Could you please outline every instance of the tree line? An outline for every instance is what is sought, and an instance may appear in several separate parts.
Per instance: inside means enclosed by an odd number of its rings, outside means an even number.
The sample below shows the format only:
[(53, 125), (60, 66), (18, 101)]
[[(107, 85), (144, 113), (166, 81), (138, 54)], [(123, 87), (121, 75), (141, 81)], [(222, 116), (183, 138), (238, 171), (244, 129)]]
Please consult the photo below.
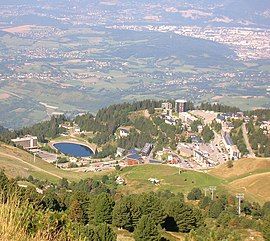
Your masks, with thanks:
[(250, 229), (262, 232), (265, 238), (269, 241), (270, 229), (268, 225), (270, 221), (270, 201), (261, 206), (244, 200), (241, 205), (242, 216), (237, 216), (237, 201), (235, 197), (227, 194), (218, 194), (211, 198), (209, 194), (205, 196), (199, 188), (194, 188), (187, 195), (187, 200), (182, 193), (173, 193), (167, 190), (146, 193), (126, 195), (119, 195), (116, 191), (115, 175), (106, 175), (99, 179), (87, 179), (76, 182), (69, 182), (65, 179), (61, 179), (56, 185), (45, 181), (41, 181), (30, 176), (25, 180), (44, 190), (43, 194), (38, 193), (34, 187), (21, 188), (17, 186), (17, 181), (26, 179), (18, 178), (14, 180), (8, 180), (4, 173), (0, 171), (0, 191), (3, 198), (1, 200), (2, 204), (7, 203), (11, 194), (15, 192), (23, 207), (17, 205), (17, 211), (19, 212), (28, 201), (28, 215), (26, 225), (26, 233), (30, 236), (42, 231), (46, 230), (51, 240), (58, 239), (60, 234), (62, 240), (68, 240), (115, 241), (117, 236), (116, 232), (117, 228), (124, 229), (131, 233), (136, 241), (157, 241), (166, 240), (162, 234), (167, 231), (181, 233), (186, 237), (195, 240), (210, 240), (211, 236), (216, 238), (212, 240), (242, 240), (240, 229)]

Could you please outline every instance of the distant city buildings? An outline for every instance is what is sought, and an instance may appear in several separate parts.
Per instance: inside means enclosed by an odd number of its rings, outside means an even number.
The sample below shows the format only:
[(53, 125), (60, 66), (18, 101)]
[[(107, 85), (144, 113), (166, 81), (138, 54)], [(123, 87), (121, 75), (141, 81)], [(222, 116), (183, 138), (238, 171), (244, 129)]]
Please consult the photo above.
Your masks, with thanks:
[(37, 142), (37, 137), (35, 136), (27, 135), (27, 136), (20, 138), (13, 139), (11, 140), (15, 145), (20, 146), (27, 150), (34, 149), (38, 147)]

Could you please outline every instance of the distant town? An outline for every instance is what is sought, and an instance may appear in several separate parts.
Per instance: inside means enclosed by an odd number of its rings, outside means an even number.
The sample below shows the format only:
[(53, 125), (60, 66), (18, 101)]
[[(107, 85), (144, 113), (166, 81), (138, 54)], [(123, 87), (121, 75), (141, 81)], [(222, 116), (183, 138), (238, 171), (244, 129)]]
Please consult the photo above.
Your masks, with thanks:
[(270, 29), (248, 28), (211, 27), (187, 26), (179, 26), (181, 27), (164, 25), (160, 26), (150, 25), (145, 26), (137, 25), (126, 25), (120, 26), (114, 25), (107, 28), (140, 31), (145, 31), (145, 30), (169, 33), (171, 32), (180, 35), (190, 37), (198, 38), (212, 41), (230, 46), (236, 53), (239, 59), (246, 61), (248, 60), (269, 59), (270, 57), (270, 46), (269, 42), (270, 34)]
[[(23, 148), (41, 157), (44, 161), (55, 164), (57, 168), (68, 169), (72, 169), (81, 172), (94, 172), (118, 167), (149, 164), (164, 164), (177, 167), (182, 170), (205, 170), (226, 163), (233, 166), (233, 162), (243, 157), (256, 157), (254, 149), (263, 144), (255, 143), (251, 148), (251, 143), (252, 127), (269, 143), (270, 137), (270, 120), (263, 120), (254, 114), (245, 115), (244, 112), (234, 110), (226, 112), (198, 109), (189, 110), (189, 101), (182, 99), (176, 99), (178, 100), (165, 102), (158, 102), (160, 106), (150, 110), (146, 109), (142, 109), (135, 120), (145, 121), (143, 125), (150, 125), (157, 130), (163, 130), (165, 140), (162, 145), (158, 144), (160, 141), (158, 137), (154, 137), (152, 142), (141, 143), (139, 149), (138, 144), (127, 145), (131, 148), (126, 149), (122, 143), (129, 141), (132, 135), (142, 135), (141, 130), (134, 125), (121, 125), (116, 128), (110, 142), (106, 137), (102, 142), (93, 140), (98, 136), (91, 131), (82, 130), (84, 127), (79, 124), (77, 118), (86, 118), (91, 126), (95, 121), (92, 117), (82, 113), (72, 121), (65, 121), (58, 126), (63, 130), (59, 137), (49, 140), (48, 144), (43, 144), (39, 142), (37, 136), (27, 135), (23, 137), (18, 137), (11, 140), (14, 144)], [(80, 151), (74, 154), (73, 150), (75, 146), (90, 151), (85, 156), (80, 154)], [(266, 156), (270, 155), (268, 143), (266, 149), (256, 154)], [(71, 144), (65, 149), (61, 149), (62, 144)], [(212, 108), (218, 105), (213, 105), (208, 104)], [(136, 113), (130, 112), (129, 116)], [(170, 139), (172, 144), (167, 144)], [(120, 105), (119, 108), (126, 108)], [(114, 109), (114, 106), (108, 108)], [(55, 116), (57, 118), (61, 113)], [(109, 146), (105, 143), (111, 143)], [(60, 149), (57, 147), (60, 143)]]

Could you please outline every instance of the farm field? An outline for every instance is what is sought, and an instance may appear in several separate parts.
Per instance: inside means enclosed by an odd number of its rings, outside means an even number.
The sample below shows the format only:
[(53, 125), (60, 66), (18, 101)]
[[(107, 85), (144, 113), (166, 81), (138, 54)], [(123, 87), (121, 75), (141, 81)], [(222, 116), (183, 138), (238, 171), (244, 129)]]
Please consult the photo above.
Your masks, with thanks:
[[(64, 30), (56, 29), (49, 31), (45, 37), (36, 41), (30, 32), (25, 32), (23, 37), (16, 33), (5, 32), (0, 38), (0, 44), (3, 50), (0, 57), (9, 59), (10, 62), (0, 64), (0, 69), (4, 74), (0, 79), (1, 88), (0, 103), (0, 111), (7, 114), (0, 116), (0, 125), (10, 128), (18, 128), (31, 125), (47, 118), (51, 115), (40, 102), (57, 107), (57, 111), (67, 113), (96, 112), (99, 108), (115, 103), (152, 98), (159, 99), (186, 98), (196, 103), (203, 101), (212, 101), (213, 96), (224, 96), (219, 102), (227, 104), (235, 104), (244, 109), (251, 109), (255, 107), (269, 107), (269, 96), (266, 92), (267, 84), (268, 63), (250, 62), (248, 66), (239, 61), (228, 59), (228, 56), (234, 56), (232, 50), (223, 45), (207, 41), (170, 34), (145, 31), (138, 32), (123, 30), (114, 30), (101, 27), (93, 28), (77, 27)], [(242, 76), (237, 74), (238, 69), (248, 72), (246, 81), (251, 87), (245, 88), (246, 84), (241, 82)], [(37, 25), (31, 30), (43, 33), (46, 29), (42, 26)], [(263, 96), (260, 98), (245, 99), (245, 95)], [(23, 61), (14, 61), (19, 55)], [(14, 81), (7, 81), (12, 74)], [(11, 68), (8, 63), (12, 63), (15, 67)], [(14, 112), (18, 118), (14, 118)], [(230, 78), (226, 77), (230, 73)]]

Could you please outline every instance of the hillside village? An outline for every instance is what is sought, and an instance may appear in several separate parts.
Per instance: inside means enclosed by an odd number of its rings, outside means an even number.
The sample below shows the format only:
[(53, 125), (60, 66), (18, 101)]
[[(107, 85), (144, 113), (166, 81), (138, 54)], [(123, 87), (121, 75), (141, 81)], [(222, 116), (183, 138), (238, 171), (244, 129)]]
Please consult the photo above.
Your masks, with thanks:
[[(268, 222), (269, 206), (269, 134), (269, 110), (256, 110), (242, 113), (238, 108), (216, 104), (203, 103), (197, 106), (187, 100), (180, 100), (157, 101), (149, 100), (113, 105), (100, 109), (96, 115), (85, 113), (70, 119), (62, 115), (53, 115), (51, 119), (20, 130), (10, 130), (0, 127), (0, 167), (5, 167), (5, 172), (0, 171), (0, 178), (12, 191), (15, 184), (17, 190), (21, 190), (23, 197), (36, 202), (39, 213), (49, 209), (50, 215), (64, 215), (59, 217), (69, 220), (70, 224), (60, 224), (64, 231), (78, 224), (79, 234), (89, 238), (89, 230), (96, 235), (103, 233), (98, 229), (104, 220), (98, 221), (100, 216), (106, 213), (109, 217), (105, 222), (115, 240), (138, 240), (136, 236), (139, 231), (137, 223), (129, 219), (127, 224), (122, 222), (129, 215), (134, 215), (132, 210), (138, 211), (138, 220), (144, 221), (144, 214), (150, 214), (153, 220), (159, 220), (157, 231), (155, 235), (169, 238), (166, 240), (194, 240), (205, 240), (212, 235), (212, 230), (221, 235), (216, 240), (224, 240), (224, 237), (239, 237), (239, 240), (265, 240), (269, 233)], [(76, 235), (69, 240), (79, 240)], [(70, 234), (78, 233), (72, 228)], [(45, 225), (50, 221), (42, 220)], [(14, 179), (8, 180), (7, 176)]]
[[(82, 114), (71, 120), (64, 118), (53, 126), (57, 129), (54, 135), (48, 138), (36, 134), (39, 132), (27, 128), (24, 133), (20, 133), (10, 140), (14, 144), (23, 148), (37, 155), (47, 162), (55, 164), (58, 168), (71, 169), (82, 172), (94, 172), (119, 167), (148, 164), (164, 164), (177, 167), (184, 170), (202, 170), (212, 168), (225, 163), (229, 166), (233, 166), (233, 162), (243, 157), (252, 157), (259, 156), (266, 157), (270, 156), (269, 150), (270, 130), (270, 122), (267, 118), (250, 113), (245, 113), (236, 108), (217, 105), (203, 104), (195, 109), (193, 104), (185, 100), (172, 100), (168, 101), (147, 101), (130, 104), (115, 105), (101, 110), (96, 116), (89, 114)], [(90, 149), (91, 155), (82, 157), (67, 155), (61, 152), (55, 147), (55, 143), (74, 143)], [(265, 140), (263, 144), (250, 139), (254, 131), (262, 137), (260, 141)], [(50, 120), (49, 125), (56, 121), (59, 115)], [(110, 121), (116, 119), (115, 124)]]

